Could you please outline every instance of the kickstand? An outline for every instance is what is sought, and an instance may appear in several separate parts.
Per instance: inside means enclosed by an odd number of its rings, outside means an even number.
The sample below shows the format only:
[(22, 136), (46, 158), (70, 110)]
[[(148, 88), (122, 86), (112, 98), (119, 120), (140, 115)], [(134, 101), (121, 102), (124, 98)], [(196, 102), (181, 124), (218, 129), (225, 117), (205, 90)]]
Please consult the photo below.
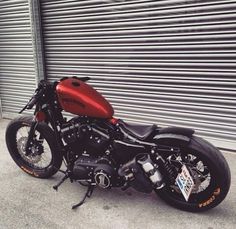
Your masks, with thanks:
[(58, 184), (54, 185), (53, 188), (54, 190), (58, 191), (58, 187), (67, 179), (69, 178), (69, 174), (67, 173), (65, 173), (65, 175)]
[(85, 200), (87, 197), (90, 198), (94, 190), (95, 186), (96, 185), (91, 185), (91, 183), (88, 187), (87, 191), (85, 195), (81, 201), (79, 203), (72, 206), (72, 209), (75, 209), (80, 206), (85, 202)]

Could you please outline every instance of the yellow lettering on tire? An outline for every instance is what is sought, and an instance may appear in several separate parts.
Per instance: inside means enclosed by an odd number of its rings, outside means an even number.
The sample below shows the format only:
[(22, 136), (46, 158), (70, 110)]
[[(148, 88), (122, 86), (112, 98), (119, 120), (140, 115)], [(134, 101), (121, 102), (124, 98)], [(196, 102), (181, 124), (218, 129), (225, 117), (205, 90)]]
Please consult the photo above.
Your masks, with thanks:
[(33, 171), (31, 171), (26, 168), (22, 166), (21, 165), (21, 169), (27, 173), (31, 175), (33, 175), (37, 177), (40, 176), (38, 174)]
[(200, 207), (198, 208), (204, 207), (212, 203), (216, 198), (216, 195), (217, 197), (220, 193), (220, 188), (216, 188), (218, 189), (214, 189), (216, 190), (214, 191), (212, 196), (208, 199), (206, 201), (202, 202), (198, 205)]

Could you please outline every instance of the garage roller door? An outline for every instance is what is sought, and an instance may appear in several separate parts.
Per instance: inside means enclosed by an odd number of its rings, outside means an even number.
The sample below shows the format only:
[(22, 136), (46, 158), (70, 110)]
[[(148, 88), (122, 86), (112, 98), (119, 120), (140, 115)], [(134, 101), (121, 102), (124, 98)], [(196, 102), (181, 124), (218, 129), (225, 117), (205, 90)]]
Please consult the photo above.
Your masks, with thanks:
[(91, 84), (104, 94), (113, 105), (116, 111), (116, 116), (135, 122), (146, 123), (156, 123), (162, 126), (173, 125), (196, 128), (198, 134), (208, 138), (219, 146), (236, 149), (236, 60), (236, 1), (213, 0), (177, 1), (136, 1), (132, 0), (126, 1), (92, 0), (94, 1), (53, 0), (47, 1), (41, 1), (47, 76), (51, 81), (66, 76), (88, 76), (92, 78)]
[(1, 1), (0, 4), (0, 95), (2, 102), (3, 117), (8, 117), (17, 114), (32, 94), (36, 86), (35, 77), (35, 69), (31, 35), (31, 31), (29, 10), (28, 1), (17, 0), (15, 1)]

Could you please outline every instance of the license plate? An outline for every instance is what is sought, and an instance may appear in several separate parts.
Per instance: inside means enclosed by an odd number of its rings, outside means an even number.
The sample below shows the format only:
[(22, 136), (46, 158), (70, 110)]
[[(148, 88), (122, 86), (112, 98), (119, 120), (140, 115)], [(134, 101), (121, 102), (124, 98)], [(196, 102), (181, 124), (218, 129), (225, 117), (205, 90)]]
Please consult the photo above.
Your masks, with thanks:
[(194, 188), (194, 182), (186, 166), (184, 165), (183, 164), (181, 173), (179, 173), (176, 179), (176, 182), (184, 197), (187, 202), (188, 200), (193, 188)]

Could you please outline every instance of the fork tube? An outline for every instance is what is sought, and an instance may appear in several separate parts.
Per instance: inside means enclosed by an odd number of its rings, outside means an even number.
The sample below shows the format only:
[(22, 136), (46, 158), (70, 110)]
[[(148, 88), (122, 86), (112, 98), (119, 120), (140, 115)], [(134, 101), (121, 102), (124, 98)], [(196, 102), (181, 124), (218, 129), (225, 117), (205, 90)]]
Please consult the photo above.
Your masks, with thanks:
[(25, 150), (26, 152), (26, 156), (27, 156), (31, 154), (31, 148), (33, 144), (32, 142), (34, 134), (35, 134), (35, 130), (37, 126), (38, 122), (37, 121), (33, 121), (32, 125), (31, 125), (28, 137), (26, 144)]

